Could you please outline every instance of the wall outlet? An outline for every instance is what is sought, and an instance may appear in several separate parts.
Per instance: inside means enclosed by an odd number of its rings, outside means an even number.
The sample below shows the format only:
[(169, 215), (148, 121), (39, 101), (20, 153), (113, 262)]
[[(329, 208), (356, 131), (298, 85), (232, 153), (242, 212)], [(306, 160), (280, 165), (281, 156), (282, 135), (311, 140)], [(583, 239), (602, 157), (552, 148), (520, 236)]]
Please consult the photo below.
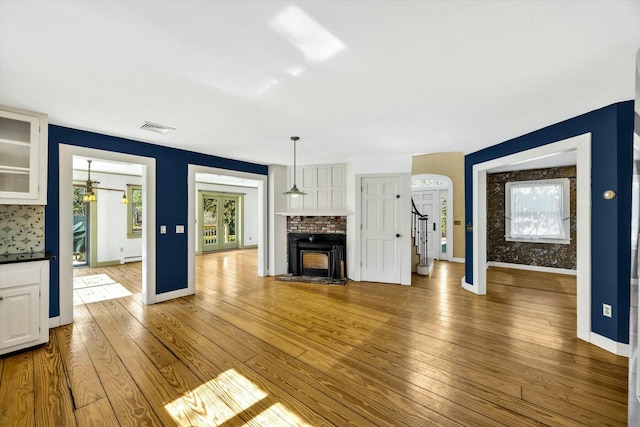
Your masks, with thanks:
[(160, 234), (166, 234), (167, 231), (166, 226), (167, 225), (161, 225), (160, 228)]
[(124, 252), (124, 247), (120, 247), (120, 251), (121, 253)]
[(176, 225), (176, 234), (183, 234), (184, 232), (184, 225)]
[(612, 316), (612, 310), (611, 305), (607, 304), (603, 304), (603, 316), (611, 318)]

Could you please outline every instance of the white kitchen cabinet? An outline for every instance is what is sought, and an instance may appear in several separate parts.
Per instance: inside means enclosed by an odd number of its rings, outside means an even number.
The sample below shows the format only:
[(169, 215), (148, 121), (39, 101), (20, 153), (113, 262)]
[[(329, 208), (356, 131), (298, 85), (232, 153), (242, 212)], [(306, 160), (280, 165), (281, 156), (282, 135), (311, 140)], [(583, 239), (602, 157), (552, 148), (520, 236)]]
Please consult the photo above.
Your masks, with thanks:
[(48, 120), (46, 115), (15, 109), (10, 107), (0, 106), (0, 204), (19, 204), (42, 205), (46, 204), (47, 188)]
[(0, 265), (0, 354), (8, 353), (48, 342), (49, 338), (49, 260), (44, 260)]

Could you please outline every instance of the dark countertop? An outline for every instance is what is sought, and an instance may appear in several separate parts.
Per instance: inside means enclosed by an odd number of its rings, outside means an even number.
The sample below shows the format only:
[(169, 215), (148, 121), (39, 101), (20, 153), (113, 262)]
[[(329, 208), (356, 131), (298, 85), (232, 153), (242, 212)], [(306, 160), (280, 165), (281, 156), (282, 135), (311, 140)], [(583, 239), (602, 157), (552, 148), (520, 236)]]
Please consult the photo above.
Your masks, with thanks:
[(51, 252), (27, 252), (29, 253), (7, 254), (0, 254), (0, 265), (4, 264), (8, 264), (26, 262), (35, 261), (50, 260), (55, 258), (55, 255)]

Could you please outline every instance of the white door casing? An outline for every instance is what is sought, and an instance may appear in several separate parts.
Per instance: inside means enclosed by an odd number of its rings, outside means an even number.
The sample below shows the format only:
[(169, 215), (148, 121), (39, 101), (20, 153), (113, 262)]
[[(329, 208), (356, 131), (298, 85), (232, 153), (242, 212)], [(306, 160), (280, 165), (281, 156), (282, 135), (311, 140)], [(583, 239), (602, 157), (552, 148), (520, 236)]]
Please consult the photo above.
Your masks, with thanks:
[(156, 292), (156, 235), (154, 231), (156, 226), (156, 160), (152, 158), (59, 143), (59, 150), (59, 237), (59, 269), (60, 317), (51, 324), (55, 326), (73, 323), (73, 298), (72, 231), (72, 191), (64, 191), (73, 187), (73, 156), (79, 156), (115, 162), (143, 165), (143, 215), (142, 248), (142, 300), (144, 304), (153, 304), (158, 302)]
[(361, 177), (361, 280), (388, 283), (401, 283), (402, 273), (402, 249), (401, 245), (402, 233), (402, 204), (400, 199), (402, 195), (402, 178), (398, 176)]
[(473, 177), (472, 189), (473, 201), (473, 285), (469, 284), (464, 276), (461, 282), (464, 289), (480, 295), (486, 295), (487, 242), (486, 237), (486, 223), (487, 219), (486, 210), (487, 199), (486, 194), (486, 179), (487, 171), (498, 167), (548, 155), (559, 152), (577, 150), (577, 233), (582, 242), (577, 247), (577, 337), (588, 342), (594, 342), (597, 338), (591, 330), (591, 133), (581, 135), (473, 165), (472, 169)]

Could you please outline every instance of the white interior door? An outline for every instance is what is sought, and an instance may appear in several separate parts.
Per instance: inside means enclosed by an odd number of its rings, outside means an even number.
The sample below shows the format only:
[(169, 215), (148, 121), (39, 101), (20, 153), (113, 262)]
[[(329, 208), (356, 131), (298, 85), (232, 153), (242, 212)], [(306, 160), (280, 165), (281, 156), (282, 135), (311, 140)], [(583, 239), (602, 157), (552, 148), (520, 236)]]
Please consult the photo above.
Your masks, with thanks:
[(400, 200), (402, 179), (398, 176), (386, 176), (384, 177), (363, 177), (361, 182), (362, 192), (361, 207), (362, 211), (361, 238), (361, 280), (366, 281), (371, 281), (389, 283), (401, 283), (401, 264), (402, 258), (401, 243), (401, 205)]
[(413, 195), (414, 201), (420, 213), (428, 216), (427, 229), (427, 254), (428, 258), (436, 259), (440, 259), (440, 244), (441, 240), (440, 223), (440, 211), (441, 203), (438, 194), (438, 190), (424, 190), (426, 191), (414, 192)]

